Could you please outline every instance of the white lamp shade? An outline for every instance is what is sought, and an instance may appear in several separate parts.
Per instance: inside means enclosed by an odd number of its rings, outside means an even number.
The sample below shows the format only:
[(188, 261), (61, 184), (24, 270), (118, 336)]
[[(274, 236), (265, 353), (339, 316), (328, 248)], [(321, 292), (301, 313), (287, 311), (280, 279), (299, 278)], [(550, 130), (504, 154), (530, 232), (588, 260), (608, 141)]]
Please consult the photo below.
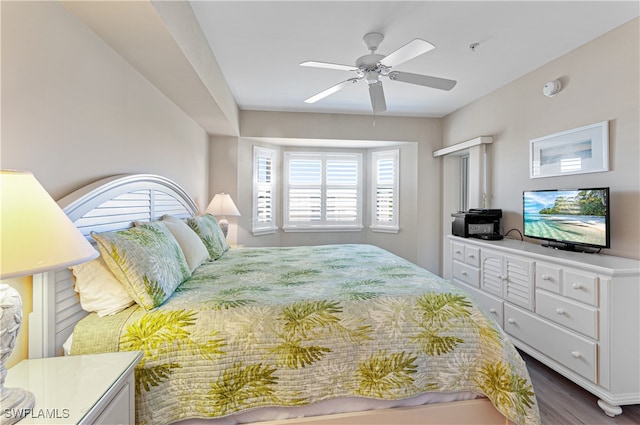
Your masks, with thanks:
[(239, 216), (241, 215), (239, 211), (233, 201), (230, 195), (225, 193), (219, 193), (221, 194), (216, 194), (206, 209), (205, 212), (209, 213), (215, 216)]
[(79, 231), (57, 204), (43, 188), (32, 174), (28, 172), (0, 170), (0, 279), (13, 278), (70, 266), (96, 258), (99, 254)]

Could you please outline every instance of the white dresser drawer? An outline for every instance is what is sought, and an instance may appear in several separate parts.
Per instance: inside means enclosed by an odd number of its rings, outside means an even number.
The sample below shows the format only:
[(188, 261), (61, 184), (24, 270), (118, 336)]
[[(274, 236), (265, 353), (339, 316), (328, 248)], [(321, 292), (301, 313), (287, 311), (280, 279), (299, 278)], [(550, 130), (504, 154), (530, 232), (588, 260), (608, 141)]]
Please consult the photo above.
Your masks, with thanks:
[(596, 275), (592, 274), (586, 274), (571, 270), (564, 270), (563, 281), (563, 295), (568, 297), (594, 306), (598, 306), (598, 279)]
[(480, 248), (470, 246), (466, 245), (464, 253), (464, 262), (474, 267), (480, 267)]
[(480, 248), (460, 243), (453, 243), (453, 247), (452, 254), (454, 260), (468, 264), (474, 267), (480, 267)]
[(456, 242), (452, 242), (452, 255), (453, 259), (457, 261), (464, 262), (464, 251), (465, 245), (461, 243)]
[(504, 304), (504, 330), (511, 335), (575, 372), (592, 382), (597, 383), (597, 347), (596, 343), (537, 317), (533, 314), (509, 305)]
[(535, 268), (535, 280), (536, 288), (544, 289), (559, 294), (561, 293), (560, 285), (561, 281), (561, 268), (552, 264), (540, 263), (536, 263)]
[(474, 288), (465, 285), (462, 289), (463, 289), (475, 298), (478, 302), (480, 306), (484, 308), (487, 313), (495, 320), (500, 327), (503, 327), (503, 307), (504, 303), (501, 299), (483, 292)]
[(475, 287), (479, 287), (480, 275), (479, 269), (457, 261), (453, 261), (453, 278)]
[(598, 312), (595, 308), (569, 300), (563, 297), (541, 291), (536, 291), (536, 313), (553, 321), (594, 339), (598, 339)]

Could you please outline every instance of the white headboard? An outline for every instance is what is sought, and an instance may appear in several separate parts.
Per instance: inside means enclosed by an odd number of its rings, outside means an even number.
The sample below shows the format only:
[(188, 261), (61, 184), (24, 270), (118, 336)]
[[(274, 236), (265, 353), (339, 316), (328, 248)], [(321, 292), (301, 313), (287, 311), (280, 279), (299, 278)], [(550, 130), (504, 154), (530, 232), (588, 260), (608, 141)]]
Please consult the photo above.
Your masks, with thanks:
[[(99, 180), (72, 193), (57, 202), (90, 242), (95, 243), (89, 233), (123, 229), (130, 227), (133, 221), (149, 221), (157, 219), (166, 214), (182, 217), (193, 216), (197, 211), (197, 206), (186, 192), (175, 183), (160, 176), (145, 174), (119, 175)], [(76, 323), (87, 314), (80, 306), (79, 299), (73, 288), (73, 280), (71, 272), (67, 269), (61, 269), (33, 276), (33, 311), (29, 316), (29, 358), (36, 358), (56, 356), (62, 355), (62, 345), (72, 332)]]

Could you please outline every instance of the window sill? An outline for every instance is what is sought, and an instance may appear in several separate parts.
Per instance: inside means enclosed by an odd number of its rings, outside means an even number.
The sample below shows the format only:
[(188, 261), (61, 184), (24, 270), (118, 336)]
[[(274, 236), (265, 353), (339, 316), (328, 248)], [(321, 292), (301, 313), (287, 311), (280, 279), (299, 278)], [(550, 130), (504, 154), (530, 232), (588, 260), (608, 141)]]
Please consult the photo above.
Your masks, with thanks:
[(255, 236), (260, 236), (262, 235), (275, 234), (278, 230), (277, 226), (276, 228), (262, 229), (256, 229), (252, 230), (252, 234)]
[(320, 226), (316, 227), (283, 227), (283, 232), (359, 232), (363, 230), (363, 226)]
[(390, 233), (397, 234), (399, 231), (399, 227), (377, 227), (371, 226), (370, 229), (371, 231), (381, 233)]

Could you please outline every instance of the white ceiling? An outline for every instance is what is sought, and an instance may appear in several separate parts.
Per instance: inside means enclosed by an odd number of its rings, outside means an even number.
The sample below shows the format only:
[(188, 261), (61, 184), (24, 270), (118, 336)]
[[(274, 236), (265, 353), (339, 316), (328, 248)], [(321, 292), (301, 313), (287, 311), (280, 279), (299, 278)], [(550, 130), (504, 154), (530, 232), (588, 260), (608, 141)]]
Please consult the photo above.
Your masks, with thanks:
[[(638, 16), (640, 8), (639, 1), (493, 1), (405, 1), (191, 1), (192, 8), (240, 109), (251, 110), (372, 114), (366, 82), (361, 81), (314, 104), (305, 104), (303, 100), (354, 75), (346, 71), (299, 67), (300, 62), (312, 60), (352, 65), (357, 58), (368, 53), (361, 38), (368, 32), (381, 32), (385, 37), (377, 53), (388, 54), (415, 38), (421, 38), (436, 45), (434, 50), (398, 66), (396, 70), (430, 75), (457, 80), (458, 84), (449, 92), (383, 79), (388, 110), (383, 115), (440, 117), (452, 112)], [(468, 47), (473, 43), (480, 43), (474, 52)]]

